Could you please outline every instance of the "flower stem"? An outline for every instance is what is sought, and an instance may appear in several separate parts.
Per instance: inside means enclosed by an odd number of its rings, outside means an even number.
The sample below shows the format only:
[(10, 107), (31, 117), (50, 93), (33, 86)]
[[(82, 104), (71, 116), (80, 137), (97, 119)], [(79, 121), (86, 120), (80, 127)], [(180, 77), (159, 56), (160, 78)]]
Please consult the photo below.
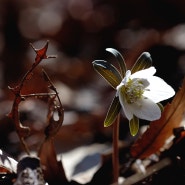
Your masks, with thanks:
[(119, 147), (118, 149), (119, 145), (118, 147), (119, 141), (119, 129), (120, 117), (120, 113), (119, 113), (114, 124), (113, 125), (113, 151), (112, 155), (113, 169), (113, 179), (116, 184), (118, 182), (119, 172)]

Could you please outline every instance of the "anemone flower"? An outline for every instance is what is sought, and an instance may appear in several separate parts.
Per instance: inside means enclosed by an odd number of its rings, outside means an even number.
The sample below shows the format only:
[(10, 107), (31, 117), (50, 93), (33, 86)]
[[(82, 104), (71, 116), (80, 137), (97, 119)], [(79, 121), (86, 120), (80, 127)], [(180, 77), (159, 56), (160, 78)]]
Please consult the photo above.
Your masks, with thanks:
[(159, 77), (155, 76), (156, 70), (152, 65), (152, 60), (150, 54), (147, 52), (143, 52), (139, 57), (134, 65), (131, 70), (127, 70), (126, 65), (124, 59), (120, 53), (116, 50), (112, 48), (107, 48), (106, 50), (114, 55), (118, 59), (120, 70), (119, 70), (113, 65), (103, 60), (97, 60), (93, 61), (93, 66), (96, 71), (116, 90), (115, 96), (112, 102), (105, 119), (104, 124), (105, 128), (113, 124), (122, 107), (124, 113), (126, 117), (129, 121), (130, 133), (134, 136), (138, 133), (139, 127), (139, 119), (145, 119), (143, 120), (153, 121), (159, 119), (161, 116), (161, 111), (162, 111), (160, 102), (167, 99), (171, 98), (175, 93), (174, 89), (169, 85), (165, 81)]

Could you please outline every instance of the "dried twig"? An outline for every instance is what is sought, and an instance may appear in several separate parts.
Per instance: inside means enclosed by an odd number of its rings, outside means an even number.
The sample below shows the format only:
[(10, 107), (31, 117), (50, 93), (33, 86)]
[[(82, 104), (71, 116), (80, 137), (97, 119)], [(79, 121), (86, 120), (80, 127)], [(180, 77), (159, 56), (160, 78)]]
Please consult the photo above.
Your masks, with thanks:
[(125, 179), (124, 182), (119, 184), (117, 183), (111, 184), (114, 185), (131, 185), (141, 181), (142, 180), (153, 174), (162, 169), (168, 166), (172, 163), (172, 160), (169, 158), (165, 158), (161, 160), (157, 163), (147, 168), (148, 169), (144, 172), (146, 173), (137, 173)]
[[(48, 47), (49, 40), (47, 42), (43, 48), (39, 49), (33, 48), (35, 47), (31, 44), (30, 44), (33, 49), (36, 53), (35, 61), (30, 68), (23, 77), (19, 84), (16, 86), (12, 88), (13, 87), (8, 87), (14, 94), (15, 96), (13, 104), (11, 111), (8, 116), (12, 119), (15, 124), (15, 128), (22, 144), (25, 151), (29, 154), (29, 150), (24, 140), (29, 134), (31, 128), (23, 126), (20, 121), (19, 112), (19, 105), (21, 102), (21, 101), (25, 100), (25, 98), (33, 96), (37, 97), (39, 94), (26, 95), (22, 95), (21, 92), (22, 89), (26, 81), (30, 80), (33, 75), (33, 72), (34, 70), (37, 66), (43, 59), (54, 58), (56, 57), (51, 55), (47, 56), (46, 54)], [(50, 96), (50, 94), (44, 94), (44, 96)]]

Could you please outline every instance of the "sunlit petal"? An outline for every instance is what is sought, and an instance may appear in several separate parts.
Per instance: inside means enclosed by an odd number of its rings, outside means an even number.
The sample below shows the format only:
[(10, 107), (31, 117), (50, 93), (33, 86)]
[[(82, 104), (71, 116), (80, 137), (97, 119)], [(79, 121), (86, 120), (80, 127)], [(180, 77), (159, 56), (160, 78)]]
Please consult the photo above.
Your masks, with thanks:
[(173, 88), (169, 85), (162, 79), (158, 77), (154, 76), (152, 76), (152, 77), (148, 79), (150, 83), (150, 85), (146, 88), (149, 90), (145, 90), (144, 94), (142, 95), (149, 98), (156, 103), (157, 103), (164, 100), (168, 99), (175, 95), (175, 92)]
[(141, 119), (142, 119), (146, 120), (151, 121), (159, 119), (161, 115), (161, 111), (158, 105), (149, 99), (147, 98), (141, 98), (143, 99), (139, 99), (136, 103), (130, 104), (125, 104), (125, 109), (131, 110), (129, 111), (131, 112), (137, 117)]
[(133, 114), (130, 110), (126, 105), (128, 104), (126, 101), (125, 97), (124, 96), (123, 90), (121, 87), (118, 91), (119, 99), (121, 105), (125, 115), (128, 120), (131, 120), (133, 118)]
[(127, 71), (125, 76), (121, 82), (117, 87), (116, 89), (118, 90), (119, 88), (126, 84), (131, 75), (131, 71), (129, 70)]
[(132, 74), (130, 78), (132, 79), (135, 78), (145, 78), (145, 79), (149, 78), (155, 74), (156, 72), (156, 71), (155, 67), (151, 67), (149, 68), (135, 72), (136, 73)]

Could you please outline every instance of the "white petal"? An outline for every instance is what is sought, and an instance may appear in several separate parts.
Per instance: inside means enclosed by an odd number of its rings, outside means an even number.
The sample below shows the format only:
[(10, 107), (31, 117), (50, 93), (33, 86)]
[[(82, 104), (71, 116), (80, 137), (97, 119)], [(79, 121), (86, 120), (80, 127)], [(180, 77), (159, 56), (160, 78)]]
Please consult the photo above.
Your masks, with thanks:
[(119, 96), (119, 100), (125, 115), (128, 120), (131, 120), (133, 117), (133, 113), (126, 107), (125, 106), (127, 103), (125, 98), (121, 92), (119, 88), (117, 92), (117, 93)]
[(158, 105), (149, 99), (143, 98), (139, 100), (135, 103), (131, 104), (125, 104), (125, 109), (129, 110), (131, 112), (137, 117), (141, 119), (142, 119), (146, 120), (151, 121), (159, 119), (161, 115), (161, 111)]
[[(143, 86), (145, 87), (143, 88), (147, 88), (149, 85), (150, 84), (148, 80), (143, 78), (140, 78), (139, 81), (141, 81)], [(133, 81), (135, 80), (134, 78)]]
[(142, 70), (136, 72), (131, 75), (131, 79), (136, 78), (145, 78), (146, 79), (152, 76), (156, 73), (156, 71), (155, 67), (152, 66), (152, 67)]
[(154, 76), (153, 76), (148, 79), (148, 80), (150, 84), (147, 88), (148, 89), (150, 89), (144, 92), (143, 96), (147, 97), (156, 103), (157, 103), (164, 100), (171, 98), (173, 95), (174, 97), (175, 92), (173, 88), (169, 85), (162, 79), (158, 77)]
[(131, 71), (129, 70), (127, 70), (125, 75), (126, 83), (131, 75)]
[(129, 70), (127, 70), (125, 76), (121, 82), (116, 88), (118, 90), (124, 85), (126, 84), (129, 79), (129, 78), (131, 75), (131, 71)]

